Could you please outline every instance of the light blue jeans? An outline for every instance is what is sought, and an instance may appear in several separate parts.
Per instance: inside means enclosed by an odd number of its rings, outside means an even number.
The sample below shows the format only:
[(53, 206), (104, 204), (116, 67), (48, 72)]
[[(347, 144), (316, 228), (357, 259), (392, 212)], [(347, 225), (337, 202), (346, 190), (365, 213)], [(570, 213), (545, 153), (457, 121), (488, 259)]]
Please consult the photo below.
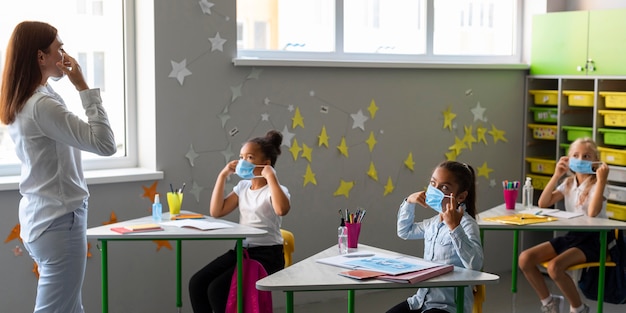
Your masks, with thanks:
[(81, 292), (86, 265), (87, 253), (86, 229), (87, 223), (87, 209), (86, 204), (82, 207), (56, 219), (50, 227), (38, 238), (34, 242), (24, 243), (26, 249), (37, 264), (40, 277), (38, 283), (34, 313), (83, 313), (82, 298)]

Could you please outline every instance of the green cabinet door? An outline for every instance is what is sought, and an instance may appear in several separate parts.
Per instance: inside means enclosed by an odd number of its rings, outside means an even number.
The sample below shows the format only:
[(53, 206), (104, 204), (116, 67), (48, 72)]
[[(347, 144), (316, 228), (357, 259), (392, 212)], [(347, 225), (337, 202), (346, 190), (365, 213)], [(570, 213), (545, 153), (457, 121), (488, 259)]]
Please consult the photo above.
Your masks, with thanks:
[(626, 10), (620, 9), (618, 10), (601, 10), (589, 12), (589, 32), (588, 59), (592, 60), (593, 68), (593, 72), (590, 68), (587, 75), (626, 75)]
[(530, 75), (586, 75), (585, 70), (585, 65), (587, 58), (589, 11), (570, 11), (537, 15), (533, 16), (531, 58)]

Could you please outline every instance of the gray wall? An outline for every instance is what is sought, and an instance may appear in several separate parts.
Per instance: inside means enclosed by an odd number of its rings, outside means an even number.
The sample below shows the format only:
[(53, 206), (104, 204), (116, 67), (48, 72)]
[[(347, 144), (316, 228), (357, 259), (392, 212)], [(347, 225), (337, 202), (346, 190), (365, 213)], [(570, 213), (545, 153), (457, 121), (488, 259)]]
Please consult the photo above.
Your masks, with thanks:
[[(465, 135), (464, 127), (471, 127), (474, 138), (479, 127), (502, 130), (507, 142), (495, 141), (489, 133), (485, 134), (486, 142), (474, 142), (471, 149), (463, 149), (457, 159), (478, 168), (485, 163), (492, 171), (478, 178), (478, 205), (480, 212), (502, 202), (501, 180), (521, 179), (524, 82), (525, 70), (313, 68), (272, 67), (234, 67), (231, 60), (235, 55), (235, 1), (217, 0), (211, 15), (202, 14), (197, 1), (175, 1), (155, 0), (156, 39), (156, 142), (157, 168), (165, 173), (165, 179), (159, 182), (158, 192), (167, 192), (169, 182), (177, 186), (186, 181), (189, 192), (194, 183), (199, 187), (198, 199), (191, 193), (185, 194), (184, 209), (206, 213), (215, 176), (226, 163), (221, 151), (230, 145), (233, 158), (237, 157), (241, 143), (272, 128), (282, 130), (286, 126), (301, 148), (305, 143), (311, 150), (311, 162), (299, 155), (296, 160), (286, 145), (276, 167), (281, 183), (290, 188), (293, 209), (283, 220), (283, 227), (292, 231), (296, 239), (295, 261), (301, 260), (336, 243), (337, 209), (362, 207), (368, 209), (360, 242), (420, 256), (423, 248), (422, 241), (402, 241), (395, 235), (395, 218), (398, 205), (409, 194), (426, 186), (434, 166), (444, 159), (451, 146)], [(174, 251), (163, 247), (159, 252), (154, 242), (109, 243), (110, 312), (164, 312), (174, 309)], [(27, 312), (32, 309), (36, 284), (32, 261), (27, 255), (15, 256), (12, 250), (19, 242), (14, 240), (2, 245), (0, 252), (0, 305), (3, 312)], [(146, 182), (91, 185), (89, 226), (93, 227), (108, 221), (112, 212), (121, 220), (148, 215), (150, 201), (142, 197), (143, 189), (154, 182)], [(196, 242), (184, 242), (183, 287), (193, 272), (234, 244), (230, 242)], [(487, 233), (485, 270), (493, 272), (510, 270), (510, 235), (505, 233)], [(84, 289), (84, 305), (88, 312), (100, 311), (100, 254), (95, 241), (90, 241), (92, 257), (88, 261)], [(18, 191), (1, 192), (0, 235), (8, 236), (17, 222)], [(168, 74), (173, 70), (170, 61), (179, 62), (187, 58), (187, 67), (193, 74), (186, 77), (182, 86)], [(217, 33), (227, 40), (223, 51), (212, 51), (208, 40)], [(355, 182), (348, 197), (333, 195), (342, 180)], [(288, 110), (289, 105), (299, 109), (305, 126), (292, 128), (293, 112)], [(448, 108), (456, 115), (451, 130), (443, 128), (443, 112)], [(361, 110), (368, 118), (363, 129), (354, 126), (351, 116)], [(296, 302), (312, 301), (330, 296), (326, 294), (298, 294)], [(308, 164), (314, 171), (317, 184), (304, 184), (303, 177)], [(329, 138), (329, 147), (318, 146), (318, 136), (325, 125)], [(342, 156), (336, 148), (343, 136), (348, 141), (349, 157)], [(477, 121), (470, 110), (478, 105), (485, 109), (485, 121)], [(199, 156), (192, 167), (185, 155), (192, 144)], [(396, 188), (387, 196), (382, 195), (389, 176)], [(416, 168), (412, 172), (403, 163), (411, 152)], [(372, 161), (378, 174), (378, 182), (366, 174)], [(371, 151), (365, 142), (372, 132), (378, 142)], [(373, 99), (379, 109), (373, 119), (367, 110)], [(242, 95), (233, 101), (231, 88), (240, 85)], [(430, 217), (434, 213), (424, 209), (416, 213), (420, 219)], [(223, 126), (218, 116), (226, 109), (230, 117)], [(186, 287), (183, 291), (185, 313), (190, 311)], [(283, 306), (283, 296), (278, 293), (275, 304)], [(239, 132), (232, 137), (228, 132), (236, 127)], [(269, 113), (269, 121), (260, 119), (263, 113)], [(329, 108), (328, 113), (320, 113), (321, 105)], [(236, 221), (236, 213), (227, 218)], [(260, 72), (257, 78), (248, 76)]]

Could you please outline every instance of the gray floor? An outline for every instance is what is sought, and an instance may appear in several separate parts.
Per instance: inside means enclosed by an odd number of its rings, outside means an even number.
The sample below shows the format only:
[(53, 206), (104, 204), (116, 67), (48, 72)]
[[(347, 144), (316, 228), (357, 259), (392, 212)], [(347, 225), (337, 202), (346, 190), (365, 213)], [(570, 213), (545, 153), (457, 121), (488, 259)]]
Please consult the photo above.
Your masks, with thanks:
[[(519, 277), (518, 282), (518, 291), (515, 297), (515, 307), (513, 307), (513, 297), (511, 291), (511, 272), (506, 273), (497, 273), (500, 277), (500, 283), (496, 285), (488, 285), (487, 288), (486, 300), (483, 306), (483, 312), (488, 313), (513, 312), (517, 313), (536, 312), (540, 312), (540, 306), (539, 301), (530, 287), (523, 277)], [(414, 293), (414, 290), (408, 289), (400, 290), (356, 293), (356, 312), (384, 312), (391, 307)], [(321, 302), (298, 305), (295, 306), (295, 313), (333, 313), (346, 312), (346, 297), (330, 299)], [(609, 313), (626, 312), (626, 305), (617, 305), (605, 303), (603, 313)], [(284, 313), (284, 297), (278, 297), (274, 297), (274, 301), (278, 300), (283, 303), (274, 303), (275, 308), (274, 313)], [(586, 304), (591, 307), (591, 312), (596, 312), (597, 302), (584, 299)], [(553, 293), (558, 293), (558, 290), (548, 278), (548, 283)], [(295, 303), (298, 303), (298, 293), (294, 293)]]

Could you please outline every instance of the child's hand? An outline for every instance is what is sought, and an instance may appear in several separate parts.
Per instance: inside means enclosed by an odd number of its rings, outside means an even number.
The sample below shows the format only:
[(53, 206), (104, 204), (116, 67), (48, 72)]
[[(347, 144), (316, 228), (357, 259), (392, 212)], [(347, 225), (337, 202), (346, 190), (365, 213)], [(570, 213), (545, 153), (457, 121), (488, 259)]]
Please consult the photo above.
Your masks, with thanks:
[(275, 169), (270, 165), (265, 165), (262, 170), (261, 172), (261, 176), (263, 176), (266, 180), (276, 175)]
[(464, 213), (464, 206), (459, 206), (453, 194), (450, 194), (450, 200), (446, 203), (444, 211), (440, 215), (441, 218), (451, 230), (455, 229), (459, 225)]
[(598, 181), (606, 182), (608, 178), (609, 171), (609, 167), (608, 166), (605, 162), (601, 162), (601, 164), (596, 168), (595, 173), (596, 171), (596, 176)]
[(566, 174), (569, 169), (569, 157), (565, 156), (564, 156), (559, 159), (559, 160), (556, 165), (555, 169), (554, 176), (559, 177), (564, 176), (562, 175)]
[(425, 195), (425, 191), (419, 191), (408, 196), (407, 198), (407, 202), (410, 203), (416, 203), (426, 208), (427, 206), (425, 201), (426, 197)]
[(238, 164), (239, 160), (235, 160), (228, 162), (221, 172), (221, 174), (228, 176), (233, 173), (235, 173), (237, 164)]

